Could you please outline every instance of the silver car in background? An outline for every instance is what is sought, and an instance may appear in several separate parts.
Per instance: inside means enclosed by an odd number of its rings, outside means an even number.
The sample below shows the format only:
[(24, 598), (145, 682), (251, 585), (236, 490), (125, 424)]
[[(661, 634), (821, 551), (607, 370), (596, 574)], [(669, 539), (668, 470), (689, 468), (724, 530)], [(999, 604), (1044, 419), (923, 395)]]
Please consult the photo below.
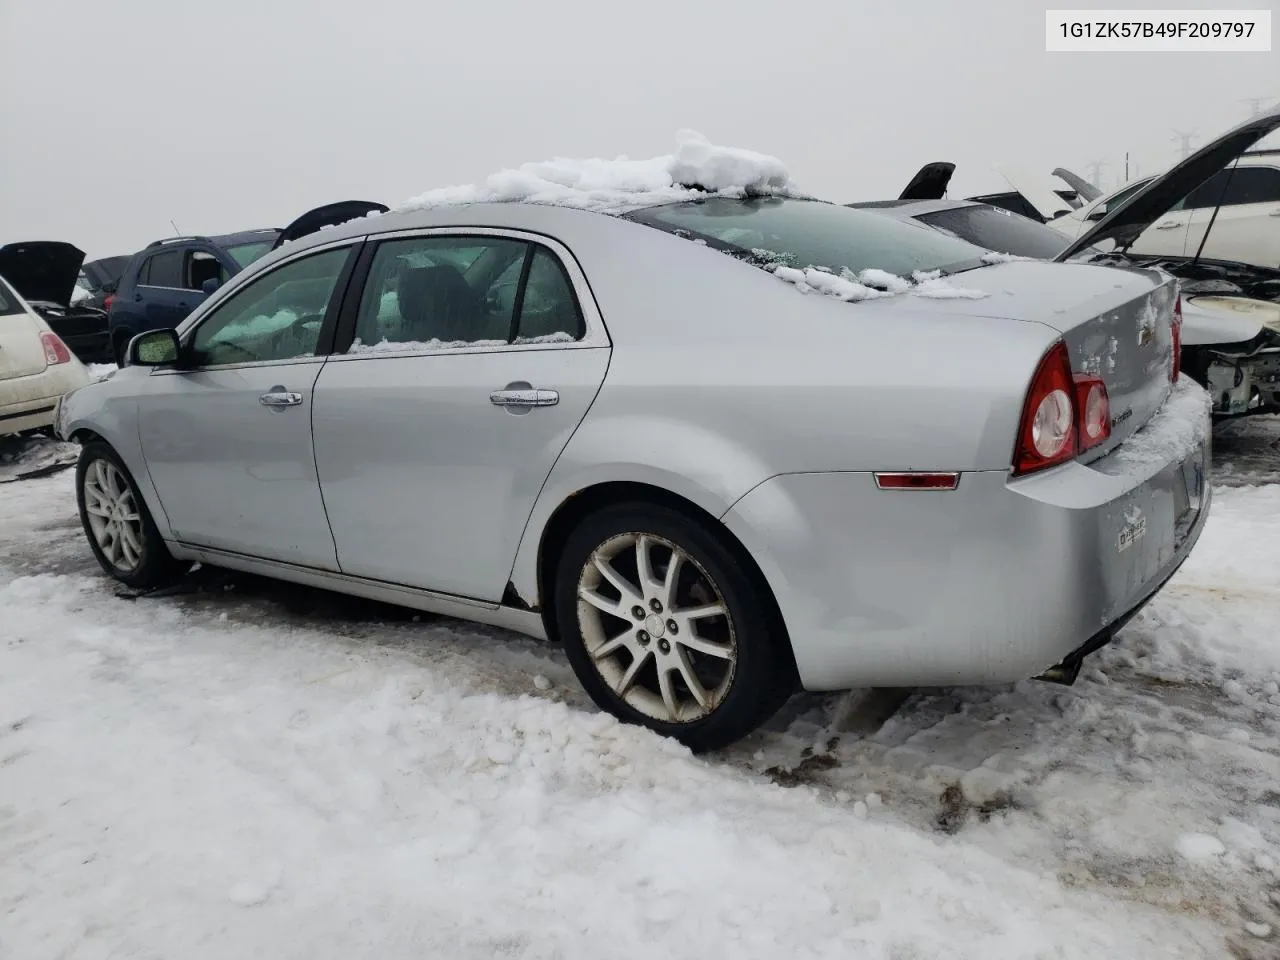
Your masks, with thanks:
[[(1156, 271), (1041, 262), (982, 263), (983, 249), (925, 227), (814, 200), (711, 196), (613, 214), (522, 203), (479, 203), (362, 219), (285, 245), (236, 276), (178, 328), (135, 337), (125, 369), (66, 398), (58, 431), (83, 445), (76, 480), (90, 547), (108, 574), (139, 589), (158, 585), (197, 560), (559, 639), (585, 688), (602, 708), (701, 750), (724, 746), (756, 728), (797, 688), (1006, 682), (1041, 674), (1063, 681), (1167, 580), (1188, 555), (1209, 513), (1206, 395), (1178, 373), (1176, 284)], [(855, 303), (837, 281), (842, 270), (882, 289)]]

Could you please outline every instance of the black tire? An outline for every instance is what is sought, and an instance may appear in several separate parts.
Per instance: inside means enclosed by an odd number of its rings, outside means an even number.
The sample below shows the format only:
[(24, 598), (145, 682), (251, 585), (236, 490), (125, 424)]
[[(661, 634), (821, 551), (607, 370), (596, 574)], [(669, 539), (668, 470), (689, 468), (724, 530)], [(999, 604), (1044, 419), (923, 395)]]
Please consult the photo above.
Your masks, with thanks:
[[(670, 507), (635, 501), (604, 508), (584, 518), (566, 540), (557, 562), (553, 592), (558, 632), (570, 662), (587, 692), (599, 707), (626, 722), (638, 724), (679, 741), (696, 752), (719, 749), (737, 741), (767, 721), (793, 692), (795, 684), (785, 633), (757, 575), (715, 528)], [(630, 533), (653, 536), (658, 557), (670, 546), (678, 547), (693, 564), (685, 564), (690, 577), (707, 579), (729, 613), (724, 622), (715, 617), (709, 629), (720, 628), (720, 637), (736, 650), (736, 660), (724, 664), (725, 677), (714, 695), (720, 698), (705, 714), (686, 720), (661, 719), (642, 711), (618, 694), (597, 666), (582, 625), (593, 623), (594, 609), (583, 603), (585, 621), (579, 618), (579, 582), (597, 549)], [(671, 633), (661, 661), (636, 610), (634, 623), (621, 624), (625, 617), (605, 617), (621, 634), (649, 637), (640, 659), (648, 658), (632, 686), (642, 686), (639, 697), (659, 696), (657, 662), (668, 664), (669, 681), (693, 695), (683, 676), (673, 672), (670, 649), (682, 639)], [(684, 657), (703, 668), (720, 669), (717, 662), (684, 648)], [(629, 664), (632, 658), (629, 650), (621, 656)]]
[(123, 368), (126, 364), (126, 357), (128, 346), (132, 336), (128, 330), (122, 329), (117, 329), (112, 336), (112, 357), (118, 368)]
[[(169, 552), (131, 473), (112, 447), (104, 441), (96, 440), (83, 445), (76, 468), (76, 489), (78, 506), (83, 529), (92, 551), (99, 564), (108, 575), (132, 588), (144, 590), (166, 585), (175, 581), (189, 569), (190, 564), (176, 560)], [(132, 494), (132, 501), (136, 506), (141, 529), (141, 553), (133, 567), (123, 568), (113, 563), (104, 552), (95, 535), (86, 506), (85, 478), (98, 460), (105, 461), (114, 467)]]

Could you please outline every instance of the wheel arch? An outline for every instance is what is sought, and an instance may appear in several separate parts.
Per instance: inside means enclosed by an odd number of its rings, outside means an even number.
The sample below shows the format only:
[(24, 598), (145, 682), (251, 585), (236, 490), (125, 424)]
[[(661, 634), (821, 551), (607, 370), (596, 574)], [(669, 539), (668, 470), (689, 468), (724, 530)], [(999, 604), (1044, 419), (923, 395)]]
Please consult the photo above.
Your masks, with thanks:
[(557, 636), (556, 607), (553, 597), (556, 561), (569, 535), (588, 516), (605, 507), (625, 502), (658, 505), (673, 510), (702, 525), (720, 539), (742, 564), (769, 613), (772, 632), (781, 641), (791, 682), (798, 687), (799, 675), (791, 639), (772, 587), (754, 557), (738, 537), (716, 516), (690, 499), (655, 484), (635, 481), (610, 480), (598, 482), (577, 491), (563, 500), (551, 514), (541, 532), (536, 555), (537, 602), (547, 636), (553, 638)]

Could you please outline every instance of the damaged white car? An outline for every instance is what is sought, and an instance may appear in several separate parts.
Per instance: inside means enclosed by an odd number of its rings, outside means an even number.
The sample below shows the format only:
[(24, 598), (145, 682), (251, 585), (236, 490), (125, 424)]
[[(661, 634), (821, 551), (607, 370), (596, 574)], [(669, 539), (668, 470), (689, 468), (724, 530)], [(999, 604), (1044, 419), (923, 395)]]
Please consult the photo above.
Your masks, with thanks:
[[(1198, 249), (1188, 256), (1139, 252), (1137, 247), (1177, 208), (1188, 209), (1187, 200), (1213, 191), (1222, 196), (1225, 177), (1227, 187), (1248, 168), (1240, 164), (1251, 158), (1270, 157), (1280, 165), (1280, 153), (1245, 149), (1280, 126), (1280, 111), (1272, 111), (1212, 142), (1164, 174), (1132, 185), (1108, 197), (1083, 198), (1088, 184), (1061, 170), (1080, 191), (1056, 189), (1048, 178), (1040, 185), (1007, 170), (1010, 180), (1027, 192), (1017, 195), (1032, 217), (1013, 211), (1003, 194), (960, 200), (942, 199), (956, 165), (949, 163), (929, 163), (917, 173), (897, 200), (850, 204), (896, 217), (915, 220), (1003, 255), (1041, 259), (1088, 259), (1094, 262), (1154, 267), (1179, 278), (1183, 313), (1182, 368), (1211, 393), (1217, 418), (1280, 412), (1280, 271), (1246, 262), (1204, 258)], [(1280, 244), (1280, 220), (1271, 219), (1273, 241)], [(1252, 259), (1271, 255), (1264, 245)], [(1062, 229), (1078, 223), (1084, 231)], [(1280, 192), (1275, 211), (1280, 217)], [(1069, 234), (1073, 242), (1061, 249)]]

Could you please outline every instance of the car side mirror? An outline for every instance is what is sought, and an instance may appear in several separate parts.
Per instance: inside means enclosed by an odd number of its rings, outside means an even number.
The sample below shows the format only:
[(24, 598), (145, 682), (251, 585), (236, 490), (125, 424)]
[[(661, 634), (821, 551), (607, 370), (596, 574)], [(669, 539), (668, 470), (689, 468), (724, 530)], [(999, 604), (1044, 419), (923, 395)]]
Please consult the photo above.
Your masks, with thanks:
[(161, 329), (145, 332), (133, 337), (129, 344), (127, 352), (127, 365), (156, 367), (177, 365), (181, 354), (181, 346), (175, 330), (170, 329)]
[(221, 280), (215, 277), (207, 279), (201, 284), (201, 289), (206, 295), (211, 294), (221, 286)]
[(1106, 215), (1106, 210), (1099, 208), (1090, 212), (1085, 219), (1088, 221), (1097, 221), (1103, 219)]

